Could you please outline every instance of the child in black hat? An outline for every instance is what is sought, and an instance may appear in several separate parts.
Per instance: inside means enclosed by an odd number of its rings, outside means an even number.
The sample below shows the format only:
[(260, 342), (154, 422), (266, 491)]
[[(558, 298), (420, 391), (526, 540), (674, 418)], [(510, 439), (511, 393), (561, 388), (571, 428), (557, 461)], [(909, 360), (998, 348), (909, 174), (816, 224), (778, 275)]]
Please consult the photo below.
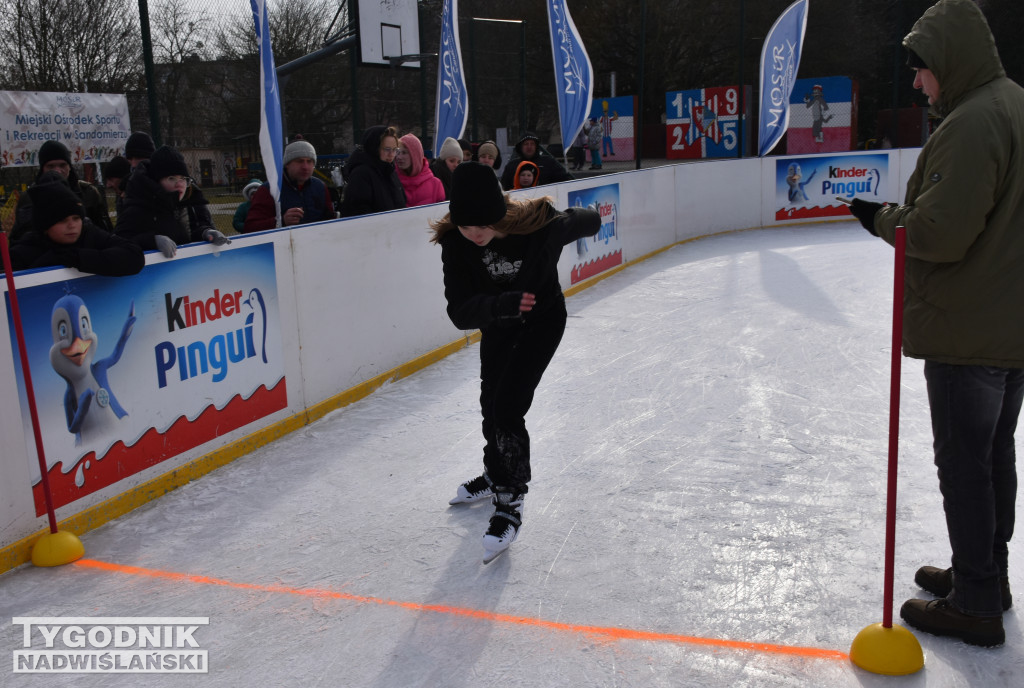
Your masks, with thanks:
[(469, 503), (490, 497), (495, 509), (483, 538), (486, 563), (508, 548), (517, 535), (521, 524), (523, 499), (531, 479), (529, 435), (524, 422), (536, 388), (561, 339), (567, 320), (565, 304), (556, 269), (563, 246), (600, 231), (600, 218), (596, 210), (572, 208), (560, 213), (552, 206), (550, 197), (516, 201), (503, 194), (492, 168), (474, 161), (460, 164), (453, 173), (449, 214), (432, 224), (433, 242), (441, 245), (448, 315), (457, 328), (481, 330), (481, 407), (485, 443), (483, 475), (461, 484), (450, 504)]
[(56, 266), (74, 267), (81, 271), (99, 275), (118, 276), (135, 274), (141, 271), (146, 262), (141, 247), (98, 228), (85, 215), (83, 204), (61, 180), (32, 186), (28, 189), (33, 205), (33, 231), (24, 235), (10, 250), (12, 266), (15, 270)]
[(123, 211), (119, 214), (115, 232), (119, 235), (131, 240), (146, 250), (160, 250), (168, 259), (176, 255), (176, 246), (206, 240), (218, 246), (230, 242), (223, 234), (214, 228), (207, 201), (199, 188), (193, 183), (183, 157), (177, 150), (163, 145), (153, 153), (150, 159), (139, 162), (129, 178), (125, 193)]
[[(106, 200), (102, 192), (90, 183), (79, 179), (71, 162), (71, 151), (61, 142), (54, 140), (48, 140), (43, 143), (38, 152), (39, 171), (35, 184), (45, 183), (42, 176), (47, 175), (58, 174), (82, 203), (86, 214), (98, 228), (108, 231), (113, 231), (113, 225), (109, 217)], [(15, 213), (15, 222), (10, 238), (13, 243), (24, 234), (31, 232), (33, 208), (30, 195), (24, 194), (19, 198)]]

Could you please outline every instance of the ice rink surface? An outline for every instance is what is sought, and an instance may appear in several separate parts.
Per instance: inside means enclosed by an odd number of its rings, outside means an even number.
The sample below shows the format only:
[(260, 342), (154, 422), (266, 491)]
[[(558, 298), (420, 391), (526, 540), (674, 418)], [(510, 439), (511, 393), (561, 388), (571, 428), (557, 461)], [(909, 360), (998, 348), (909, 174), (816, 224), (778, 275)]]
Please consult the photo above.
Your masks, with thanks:
[[(491, 511), (490, 504), (448, 507), (457, 485), (481, 472), (477, 344), (83, 536), (87, 560), (57, 569), (19, 568), (0, 577), (5, 657), (21, 646), (21, 630), (9, 622), (15, 616), (210, 617), (194, 637), (208, 654), (208, 675), (13, 674), (6, 658), (2, 686), (299, 686), (406, 687), (789, 686), (1018, 687), (1024, 679), (1024, 642), (1016, 608), (1005, 614), (1006, 646), (986, 650), (916, 632), (925, 653), (925, 669), (909, 678), (886, 678), (857, 669), (846, 656), (858, 631), (882, 618), (893, 250), (852, 222), (731, 233), (680, 244), (569, 298), (567, 332), (526, 420), (532, 436), (533, 474), (520, 537), (508, 553), (484, 568), (480, 540)], [(926, 594), (912, 583), (918, 565), (948, 565), (949, 551), (935, 471), (921, 361), (903, 359), (895, 602)], [(1024, 592), (1024, 552), (1011, 543), (1011, 585)]]

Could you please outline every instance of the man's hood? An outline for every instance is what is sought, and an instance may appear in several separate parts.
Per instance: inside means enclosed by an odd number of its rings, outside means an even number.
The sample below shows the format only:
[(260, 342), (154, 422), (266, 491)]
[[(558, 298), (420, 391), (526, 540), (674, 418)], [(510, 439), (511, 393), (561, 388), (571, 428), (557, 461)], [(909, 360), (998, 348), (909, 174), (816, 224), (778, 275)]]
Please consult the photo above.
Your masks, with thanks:
[(940, 101), (933, 106), (937, 114), (945, 116), (973, 89), (1005, 75), (994, 40), (984, 15), (973, 0), (941, 0), (924, 13), (903, 41), (904, 47), (915, 52), (934, 74), (941, 90)]

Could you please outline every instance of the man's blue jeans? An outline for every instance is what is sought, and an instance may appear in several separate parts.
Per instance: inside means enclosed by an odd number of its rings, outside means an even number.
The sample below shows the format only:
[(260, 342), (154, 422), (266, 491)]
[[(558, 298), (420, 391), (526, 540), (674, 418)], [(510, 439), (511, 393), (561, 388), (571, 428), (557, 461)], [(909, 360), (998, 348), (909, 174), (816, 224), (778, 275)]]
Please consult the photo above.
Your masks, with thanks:
[(1024, 370), (983, 366), (945, 364), (928, 360), (924, 367), (931, 413), (935, 458), (952, 552), (953, 586), (949, 599), (959, 611), (981, 616), (999, 616), (1002, 612), (999, 578), (1007, 574), (1009, 541), (1013, 535), (1017, 485), (1014, 434), (1024, 395)]

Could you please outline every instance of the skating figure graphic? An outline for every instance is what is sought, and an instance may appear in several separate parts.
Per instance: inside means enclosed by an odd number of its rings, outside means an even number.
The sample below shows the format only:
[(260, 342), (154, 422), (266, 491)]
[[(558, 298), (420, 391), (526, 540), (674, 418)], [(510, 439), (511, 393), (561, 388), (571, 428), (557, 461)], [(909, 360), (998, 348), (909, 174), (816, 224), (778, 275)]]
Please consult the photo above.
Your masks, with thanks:
[(823, 125), (832, 119), (832, 115), (827, 115), (823, 114), (830, 108), (823, 94), (823, 87), (818, 84), (812, 85), (812, 93), (804, 96), (805, 107), (812, 109), (812, 133), (816, 142), (820, 143), (824, 143), (823, 130)]

